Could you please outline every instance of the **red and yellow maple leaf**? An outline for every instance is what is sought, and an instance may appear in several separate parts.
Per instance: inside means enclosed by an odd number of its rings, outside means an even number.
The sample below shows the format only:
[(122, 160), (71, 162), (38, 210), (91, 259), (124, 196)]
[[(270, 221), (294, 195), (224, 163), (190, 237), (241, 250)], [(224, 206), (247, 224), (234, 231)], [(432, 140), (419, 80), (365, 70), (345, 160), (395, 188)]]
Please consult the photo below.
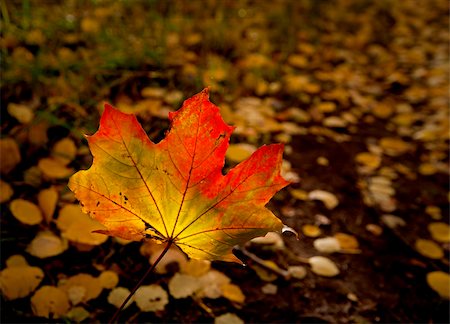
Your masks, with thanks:
[(69, 186), (81, 203), (83, 210), (108, 228), (106, 234), (132, 240), (139, 240), (151, 236), (159, 240), (174, 243), (191, 258), (214, 260), (239, 261), (232, 253), (232, 247), (254, 237), (264, 235), (269, 231), (281, 231), (283, 224), (265, 205), (274, 194), (289, 183), (280, 174), (283, 144), (274, 144), (261, 147), (250, 157), (224, 175), (222, 173), (225, 155), (233, 128), (222, 120), (218, 107), (209, 101), (207, 88), (200, 93), (185, 101), (181, 109), (169, 115), (171, 127), (165, 138), (156, 145), (150, 140), (134, 115), (124, 114), (106, 103), (99, 129), (94, 135), (88, 137), (89, 146), (94, 157), (93, 163), (89, 170), (80, 171), (71, 177)]

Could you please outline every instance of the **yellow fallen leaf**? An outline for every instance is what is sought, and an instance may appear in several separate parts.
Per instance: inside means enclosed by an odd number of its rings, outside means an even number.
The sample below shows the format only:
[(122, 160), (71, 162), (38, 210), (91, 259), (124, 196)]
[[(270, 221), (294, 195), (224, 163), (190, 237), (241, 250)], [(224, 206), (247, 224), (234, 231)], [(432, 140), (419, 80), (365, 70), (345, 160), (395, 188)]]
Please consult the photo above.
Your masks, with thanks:
[(298, 200), (307, 200), (308, 198), (308, 192), (304, 191), (305, 190), (295, 189), (288, 190), (292, 196), (293, 197)]
[(80, 273), (71, 277), (67, 279), (60, 280), (57, 287), (64, 291), (69, 295), (70, 292), (75, 292), (76, 287), (84, 288), (84, 293), (80, 301), (86, 302), (99, 296), (103, 289), (101, 282), (98, 278), (94, 278), (91, 274)]
[(47, 135), (47, 131), (49, 127), (48, 123), (45, 121), (41, 121), (37, 122), (33, 122), (30, 126), (29, 124), (28, 133), (28, 141), (33, 144), (37, 146), (41, 146), (47, 143), (48, 139)]
[(168, 285), (169, 291), (172, 297), (176, 299), (185, 298), (193, 295), (197, 290), (201, 289), (201, 283), (199, 279), (190, 275), (184, 274), (176, 273), (170, 280)]
[(427, 274), (426, 279), (429, 286), (443, 298), (450, 299), (450, 277), (448, 273), (441, 271), (434, 271)]
[(40, 283), (44, 277), (44, 273), (41, 269), (37, 267), (33, 267), (26, 265), (8, 267), (0, 272), (0, 289), (3, 296), (10, 300), (26, 297), (34, 291)]
[(85, 308), (81, 307), (73, 307), (70, 311), (66, 313), (66, 317), (72, 321), (76, 323), (80, 323), (88, 318), (89, 318), (90, 314)]
[(58, 218), (56, 222), (58, 227), (62, 231), (62, 236), (72, 242), (90, 245), (99, 245), (105, 242), (108, 238), (108, 236), (100, 233), (93, 233), (97, 231), (107, 230), (104, 226), (84, 213), (82, 211), (78, 204), (66, 204), (59, 212)]
[(208, 260), (190, 259), (185, 263), (183, 264), (180, 271), (184, 274), (190, 275), (194, 277), (199, 277), (203, 275), (209, 271), (211, 267), (211, 261)]
[(214, 324), (244, 324), (244, 321), (241, 319), (236, 315), (232, 313), (226, 313), (216, 317), (214, 320)]
[(316, 237), (320, 236), (322, 232), (320, 228), (318, 226), (309, 224), (306, 224), (302, 226), (302, 231), (305, 236), (310, 237)]
[(352, 235), (351, 235), (344, 233), (338, 233), (334, 234), (334, 236), (338, 241), (341, 248), (341, 249), (348, 250), (358, 250), (359, 248), (359, 244), (356, 238)]
[(357, 154), (355, 158), (356, 162), (357, 162), (372, 169), (377, 169), (380, 165), (381, 161), (381, 157), (379, 155), (369, 152), (362, 152)]
[(77, 148), (73, 140), (67, 137), (56, 142), (52, 149), (51, 154), (54, 159), (59, 162), (63, 165), (65, 166), (67, 165), (74, 160), (77, 153)]
[(431, 216), (434, 220), (438, 220), (442, 219), (441, 209), (437, 206), (436, 206), (431, 205), (426, 207), (425, 212), (426, 213)]
[(41, 190), (38, 194), (38, 200), (39, 206), (42, 211), (47, 222), (49, 222), (52, 220), (53, 216), (56, 206), (58, 198), (58, 193), (54, 187), (49, 187), (51, 188)]
[(1, 179), (0, 180), (0, 203), (3, 203), (7, 201), (11, 198), (14, 193), (14, 192), (11, 186), (6, 182)]
[(21, 160), (21, 156), (20, 153), (19, 148), (15, 140), (10, 138), (2, 138), (0, 141), (0, 171), (2, 174), (6, 174), (13, 170), (16, 166)]
[(34, 225), (38, 224), (43, 220), (43, 216), (39, 208), (33, 203), (23, 199), (16, 199), (11, 202), (10, 207), (11, 213), (12, 211), (13, 216), (21, 222), (28, 225)]
[(117, 286), (118, 282), (119, 282), (119, 278), (116, 272), (108, 270), (107, 271), (103, 271), (98, 278), (99, 281), (101, 286), (106, 289), (111, 289)]
[(334, 209), (339, 203), (337, 197), (333, 194), (329, 192), (322, 190), (314, 190), (310, 192), (309, 191), (308, 198), (311, 200), (319, 200), (323, 202), (327, 209)]
[(386, 137), (381, 139), (380, 138), (379, 144), (384, 151), (384, 153), (390, 156), (398, 156), (412, 150), (413, 146), (409, 143), (406, 142), (399, 138), (391, 137)]
[(15, 267), (28, 266), (28, 264), (25, 258), (21, 255), (11, 255), (6, 261), (6, 266), (11, 268)]
[(421, 254), (426, 257), (433, 259), (439, 259), (443, 257), (444, 255), (442, 248), (434, 242), (430, 240), (424, 239), (417, 239), (415, 243), (416, 250)]
[(380, 118), (385, 119), (391, 116), (394, 111), (394, 107), (386, 103), (378, 103), (380, 104), (376, 104), (372, 109), (372, 113), (377, 117)]
[(237, 144), (230, 144), (226, 153), (226, 158), (234, 162), (240, 162), (246, 159), (251, 156), (252, 153), (256, 151), (256, 147), (252, 145), (244, 143), (239, 143)]
[(438, 170), (434, 164), (430, 163), (423, 163), (419, 165), (418, 172), (423, 175), (428, 176), (426, 175), (431, 175), (435, 174)]
[[(130, 293), (129, 289), (122, 287), (117, 287), (112, 290), (109, 294), (107, 299), (109, 304), (111, 304), (119, 308)], [(131, 297), (131, 298), (124, 307), (124, 309), (130, 306), (134, 300), (134, 296)]]
[(142, 286), (137, 290), (135, 294), (134, 299), (139, 309), (144, 312), (149, 312), (162, 311), (168, 303), (169, 301), (167, 292), (160, 286), (153, 284), (154, 285)]
[(308, 259), (309, 263), (311, 266), (311, 271), (315, 273), (316, 274), (327, 277), (332, 277), (338, 275), (340, 272), (335, 263), (329, 259), (325, 257), (319, 256), (315, 256)]
[(450, 241), (450, 228), (448, 224), (443, 222), (433, 222), (428, 225), (428, 229), (431, 234), (432, 238), (437, 241), (443, 243), (449, 243)]
[(322, 253), (333, 253), (341, 250), (341, 247), (338, 240), (336, 238), (332, 237), (326, 237), (322, 238), (319, 238), (315, 240), (314, 240), (313, 244), (315, 249), (318, 251)]
[(39, 169), (41, 170), (44, 175), (51, 179), (57, 179), (66, 178), (73, 174), (74, 170), (71, 168), (69, 168), (62, 164), (57, 160), (53, 158), (43, 158), (39, 160), (38, 165)]
[(69, 301), (68, 297), (65, 292), (60, 289), (56, 287), (50, 286), (43, 286), (35, 293), (31, 299), (31, 304), (34, 314), (41, 317), (56, 319), (61, 317), (69, 311), (70, 307)]
[(34, 117), (34, 113), (33, 112), (28, 106), (20, 104), (10, 103), (9, 103), (7, 107), (7, 112), (21, 123), (23, 124), (27, 124), (31, 122), (32, 121)]
[(321, 102), (316, 106), (319, 111), (325, 113), (330, 113), (336, 110), (336, 104), (333, 102)]
[(82, 19), (81, 24), (81, 30), (86, 33), (89, 34), (95, 34), (99, 32), (101, 28), (101, 26), (99, 22), (100, 21), (96, 19), (91, 17), (86, 17)]
[(55, 256), (60, 254), (66, 250), (68, 246), (67, 243), (60, 238), (49, 231), (41, 231), (37, 235), (31, 242), (27, 248), (27, 252), (36, 257), (41, 258), (45, 258)]
[(239, 303), (243, 303), (245, 300), (245, 296), (242, 292), (239, 286), (229, 283), (221, 286), (222, 293), (224, 297), (231, 301)]

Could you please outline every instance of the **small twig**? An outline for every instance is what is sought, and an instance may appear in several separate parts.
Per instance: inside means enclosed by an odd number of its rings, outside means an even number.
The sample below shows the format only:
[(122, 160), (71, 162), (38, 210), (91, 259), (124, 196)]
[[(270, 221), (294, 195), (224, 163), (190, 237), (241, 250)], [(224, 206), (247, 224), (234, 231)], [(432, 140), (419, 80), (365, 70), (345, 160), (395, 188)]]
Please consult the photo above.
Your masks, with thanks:
[(142, 284), (149, 274), (153, 272), (153, 271), (157, 265), (168, 251), (170, 248), (173, 242), (172, 240), (169, 240), (166, 245), (164, 249), (156, 260), (150, 267), (147, 271), (139, 281), (127, 297), (122, 304), (115, 313), (109, 322), (110, 324), (116, 322), (118, 318), (121, 311), (129, 301), (131, 298)]

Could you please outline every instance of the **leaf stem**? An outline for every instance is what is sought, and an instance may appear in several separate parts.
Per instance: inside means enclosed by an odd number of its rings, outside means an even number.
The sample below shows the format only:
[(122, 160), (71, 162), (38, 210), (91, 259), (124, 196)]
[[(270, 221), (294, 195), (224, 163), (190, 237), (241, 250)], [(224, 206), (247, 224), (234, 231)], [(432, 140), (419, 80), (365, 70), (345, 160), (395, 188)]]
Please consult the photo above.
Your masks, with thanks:
[(130, 293), (119, 308), (117, 310), (113, 316), (110, 320), (109, 323), (115, 323), (118, 319), (120, 313), (125, 306), (138, 289), (142, 284), (149, 274), (151, 274), (157, 265), (162, 259), (168, 251), (173, 243), (173, 240), (168, 240), (166, 245), (164, 249), (160, 254), (156, 260), (149, 268)]

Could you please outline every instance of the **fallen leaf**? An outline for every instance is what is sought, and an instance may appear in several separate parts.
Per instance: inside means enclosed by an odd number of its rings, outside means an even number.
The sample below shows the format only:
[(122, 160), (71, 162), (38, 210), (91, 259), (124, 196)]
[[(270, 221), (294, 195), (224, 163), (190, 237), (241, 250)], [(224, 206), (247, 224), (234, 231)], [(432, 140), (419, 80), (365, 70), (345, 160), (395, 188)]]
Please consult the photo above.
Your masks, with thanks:
[(441, 271), (434, 271), (427, 274), (426, 279), (429, 286), (443, 298), (450, 299), (450, 277), (448, 273)]
[(394, 229), (399, 226), (406, 226), (406, 222), (401, 218), (397, 216), (388, 214), (384, 214), (386, 215), (382, 215), (381, 218), (382, 222), (387, 226), (392, 229)]
[(6, 174), (13, 170), (16, 166), (21, 160), (21, 156), (20, 153), (19, 148), (15, 140), (10, 138), (2, 138), (0, 141), (0, 171), (2, 174)]
[(53, 187), (49, 187), (51, 188), (41, 190), (38, 194), (38, 200), (39, 206), (47, 222), (49, 222), (53, 219), (53, 215), (55, 210), (58, 199), (58, 192)]
[(220, 117), (218, 108), (208, 101), (208, 90), (204, 91), (184, 102), (180, 110), (169, 115), (172, 125), (165, 139), (157, 144), (151, 143), (134, 116), (124, 114), (107, 105), (101, 119), (99, 131), (88, 139), (94, 158), (93, 166), (87, 171), (80, 171), (70, 179), (69, 186), (83, 205), (84, 210), (108, 228), (107, 234), (140, 241), (147, 234), (159, 240), (173, 242), (192, 258), (240, 262), (231, 252), (232, 247), (257, 236), (263, 236), (269, 231), (281, 231), (282, 222), (264, 207), (273, 194), (288, 184), (280, 175), (282, 144), (263, 146), (250, 157), (223, 176), (222, 169), (232, 127), (226, 125)]
[(66, 250), (68, 246), (67, 242), (63, 240), (49, 231), (40, 231), (27, 247), (26, 251), (32, 255), (39, 258), (45, 258), (55, 256), (60, 254)]
[(176, 273), (170, 280), (168, 285), (169, 291), (171, 296), (177, 299), (184, 298), (191, 296), (198, 290), (201, 288), (201, 283), (199, 279), (190, 275)]
[(362, 164), (367, 167), (368, 167), (373, 170), (378, 168), (380, 166), (381, 162), (381, 158), (379, 155), (369, 152), (362, 152), (357, 154), (355, 159), (358, 163)]
[(61, 230), (62, 236), (72, 242), (90, 245), (99, 245), (103, 243), (107, 240), (107, 236), (94, 232), (105, 230), (104, 226), (95, 220), (91, 219), (87, 214), (83, 213), (79, 205), (73, 204), (66, 204), (60, 211), (56, 222), (59, 229)]
[(330, 210), (335, 208), (339, 203), (337, 197), (333, 194), (329, 192), (322, 190), (314, 190), (310, 192), (309, 191), (308, 198), (311, 200), (317, 200), (321, 201), (325, 204), (326, 208)]
[(28, 264), (9, 266), (5, 269), (0, 272), (0, 289), (4, 297), (9, 300), (12, 300), (25, 297), (32, 293), (38, 286), (44, 278), (44, 272), (40, 268), (27, 265)]
[(428, 229), (431, 235), (434, 240), (443, 243), (449, 243), (450, 241), (450, 228), (448, 224), (443, 222), (433, 222), (428, 225)]
[(10, 115), (17, 119), (20, 123), (24, 124), (28, 124), (32, 121), (34, 117), (34, 113), (33, 112), (28, 106), (20, 104), (10, 103), (9, 103), (7, 107), (7, 110)]
[(320, 236), (322, 232), (320, 228), (318, 226), (310, 224), (306, 224), (302, 226), (302, 231), (305, 236), (310, 237), (316, 237)]
[(10, 184), (9, 184), (1, 179), (0, 180), (0, 203), (3, 203), (7, 201), (13, 196), (14, 192)]
[(161, 286), (152, 284), (154, 285), (142, 286), (136, 291), (134, 298), (135, 301), (140, 310), (144, 312), (151, 312), (160, 311), (164, 310), (165, 306), (169, 302), (167, 293)]
[(34, 315), (42, 317), (56, 319), (60, 318), (68, 312), (70, 308), (69, 300), (65, 292), (57, 287), (49, 286), (43, 286), (31, 297), (31, 304)]
[(24, 224), (31, 225), (35, 225), (39, 224), (43, 220), (43, 216), (40, 209), (33, 203), (29, 201), (22, 199), (14, 199), (10, 204), (10, 209), (14, 217)]
[(307, 273), (306, 268), (302, 266), (289, 266), (287, 269), (288, 272), (291, 277), (297, 279), (302, 279), (306, 277)]
[(226, 153), (226, 158), (233, 162), (238, 162), (236, 163), (243, 161), (248, 158), (255, 152), (257, 148), (254, 146), (249, 144), (243, 143), (240, 143), (236, 144), (230, 144)]
[(380, 138), (379, 144), (384, 151), (384, 153), (390, 156), (398, 156), (412, 150), (413, 147), (412, 144), (406, 142), (399, 138), (391, 137), (386, 137), (381, 139)]
[(52, 149), (51, 154), (53, 158), (57, 161), (61, 163), (61, 165), (65, 166), (67, 165), (74, 160), (77, 153), (77, 148), (73, 140), (69, 138), (64, 138), (55, 143), (55, 144)]
[(70, 311), (66, 313), (66, 317), (73, 321), (77, 323), (79, 323), (89, 318), (90, 316), (90, 314), (85, 308), (77, 306), (78, 307), (73, 307)]
[(441, 210), (438, 206), (433, 206), (431, 205), (426, 207), (425, 212), (426, 213), (431, 216), (434, 220), (438, 220), (442, 219), (442, 215)]
[(264, 294), (273, 295), (277, 294), (278, 288), (279, 287), (275, 285), (270, 283), (266, 283), (261, 289), (261, 290)]
[[(109, 303), (119, 308), (128, 296), (130, 293), (129, 289), (128, 289), (124, 287), (117, 287), (113, 289), (112, 289), (107, 298), (108, 302)], [(130, 306), (134, 301), (134, 294), (124, 307), (123, 309), (124, 309)]]
[[(81, 273), (68, 278), (60, 280), (57, 287), (65, 291), (70, 298), (71, 294), (76, 300), (69, 298), (73, 304), (77, 304), (79, 302), (86, 302), (99, 296), (103, 289), (101, 281), (89, 274)], [(78, 295), (82, 297), (78, 300), (78, 297), (77, 293), (81, 291), (83, 293)], [(82, 288), (82, 290), (79, 289)]]
[(337, 233), (333, 235), (338, 241), (341, 248), (341, 249), (348, 250), (358, 250), (359, 248), (359, 244), (356, 238), (352, 235), (351, 235), (344, 233)]
[(236, 315), (232, 313), (226, 313), (216, 317), (214, 320), (214, 324), (244, 324), (244, 321), (241, 319)]
[(220, 272), (215, 270), (211, 270), (204, 275), (199, 278), (201, 286), (200, 290), (196, 292), (196, 295), (201, 298), (204, 297), (214, 299), (221, 297), (223, 294), (221, 287), (224, 285), (229, 284), (231, 280), (224, 274)]
[(281, 235), (276, 232), (269, 232), (263, 237), (257, 237), (252, 239), (251, 241), (252, 243), (264, 245), (271, 246), (275, 249), (281, 250), (285, 248), (284, 242), (281, 236)]
[(313, 244), (315, 249), (320, 252), (325, 253), (333, 253), (338, 251), (342, 248), (341, 247), (338, 240), (334, 237), (327, 237), (323, 238), (319, 238), (315, 240), (314, 240)]
[(430, 240), (424, 239), (417, 239), (415, 243), (416, 250), (421, 254), (426, 257), (433, 259), (439, 259), (443, 257), (444, 253), (441, 247), (434, 242)]
[(309, 263), (311, 266), (311, 270), (316, 274), (327, 277), (332, 277), (338, 275), (340, 272), (335, 263), (329, 259), (325, 257), (319, 256), (315, 256), (308, 259)]
[(44, 175), (51, 179), (57, 179), (66, 178), (73, 174), (74, 170), (71, 168), (66, 167), (65, 165), (60, 162), (60, 161), (53, 158), (43, 158), (39, 160), (38, 165), (39, 169), (41, 170)]
[(107, 271), (103, 271), (98, 278), (98, 281), (99, 279), (101, 287), (107, 289), (111, 289), (117, 286), (118, 282), (119, 282), (119, 278), (116, 272), (109, 270)]
[(6, 266), (11, 268), (15, 267), (28, 266), (28, 264), (25, 258), (21, 255), (11, 255), (6, 261)]
[(184, 274), (190, 275), (195, 277), (199, 277), (203, 275), (209, 271), (211, 267), (211, 262), (207, 260), (206, 260), (189, 259), (186, 263), (183, 264), (180, 271)]
[(245, 299), (245, 295), (241, 291), (240, 287), (234, 284), (229, 283), (221, 286), (222, 294), (222, 296), (229, 300), (233, 302), (240, 303), (244, 303)]

